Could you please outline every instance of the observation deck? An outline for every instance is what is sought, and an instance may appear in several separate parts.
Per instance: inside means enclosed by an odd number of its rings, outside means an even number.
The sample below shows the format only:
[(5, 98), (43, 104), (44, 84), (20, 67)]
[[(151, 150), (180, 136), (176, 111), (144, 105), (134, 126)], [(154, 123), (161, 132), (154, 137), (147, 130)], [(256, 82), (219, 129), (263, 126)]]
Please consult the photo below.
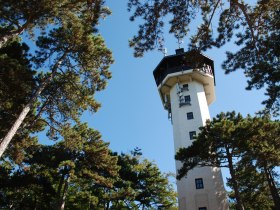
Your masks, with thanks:
[(169, 102), (169, 97), (170, 91), (173, 86), (177, 84), (181, 84), (196, 81), (203, 84), (208, 106), (215, 100), (215, 92), (214, 88), (215, 84), (215, 79), (214, 64), (213, 60), (202, 54), (196, 51), (192, 51), (184, 52), (184, 49), (181, 48), (176, 50), (176, 54), (174, 55), (166, 56), (162, 59), (153, 72), (153, 73), (163, 104), (166, 104), (166, 98)]

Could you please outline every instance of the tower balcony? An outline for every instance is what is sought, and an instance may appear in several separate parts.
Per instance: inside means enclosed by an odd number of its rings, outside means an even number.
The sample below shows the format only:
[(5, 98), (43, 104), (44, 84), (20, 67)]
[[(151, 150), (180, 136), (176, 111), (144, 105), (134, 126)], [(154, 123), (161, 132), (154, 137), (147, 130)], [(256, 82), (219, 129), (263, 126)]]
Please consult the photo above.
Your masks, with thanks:
[(177, 49), (175, 55), (165, 56), (158, 65), (153, 72), (156, 83), (163, 103), (165, 108), (168, 107), (165, 105), (169, 103), (169, 98), (170, 91), (173, 86), (191, 82), (196, 81), (203, 84), (204, 89), (208, 105), (210, 105), (215, 99), (215, 89), (214, 91), (215, 81), (214, 64), (213, 60), (202, 54), (196, 51), (183, 52), (183, 49)]

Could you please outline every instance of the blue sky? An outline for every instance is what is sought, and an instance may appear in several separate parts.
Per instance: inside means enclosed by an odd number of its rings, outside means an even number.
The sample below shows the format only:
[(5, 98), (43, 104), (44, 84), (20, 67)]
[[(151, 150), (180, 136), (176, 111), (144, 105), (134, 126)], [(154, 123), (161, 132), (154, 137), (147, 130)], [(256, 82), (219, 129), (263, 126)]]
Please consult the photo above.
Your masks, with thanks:
[[(86, 114), (83, 119), (87, 121), (90, 126), (100, 131), (105, 141), (110, 142), (110, 147), (113, 151), (124, 152), (128, 152), (136, 147), (142, 148), (143, 156), (155, 162), (163, 172), (175, 172), (174, 149), (173, 143), (172, 126), (167, 117), (167, 113), (163, 108), (152, 73), (154, 69), (163, 57), (162, 53), (155, 51), (145, 54), (143, 58), (133, 58), (133, 50), (128, 47), (128, 41), (137, 31), (137, 23), (129, 22), (129, 14), (127, 11), (127, 0), (115, 1), (111, 0), (106, 2), (112, 10), (113, 14), (103, 21), (101, 21), (100, 30), (108, 46), (113, 52), (115, 62), (111, 68), (113, 76), (105, 90), (97, 94), (97, 98), (102, 104), (101, 109), (94, 115)], [(225, 50), (234, 50), (235, 46), (230, 44), (221, 49), (208, 50), (205, 54), (213, 59), (215, 64), (216, 80), (216, 100), (210, 107), (210, 113), (212, 117), (221, 112), (236, 110), (244, 115), (253, 114), (263, 108), (261, 102), (265, 97), (262, 90), (245, 91), (246, 79), (241, 71), (226, 76), (220, 65), (225, 58)], [(177, 41), (173, 36), (166, 34), (166, 46), (168, 50), (168, 55), (174, 54), (175, 50), (178, 46)], [(187, 37), (185, 40), (185, 49), (187, 44)]]

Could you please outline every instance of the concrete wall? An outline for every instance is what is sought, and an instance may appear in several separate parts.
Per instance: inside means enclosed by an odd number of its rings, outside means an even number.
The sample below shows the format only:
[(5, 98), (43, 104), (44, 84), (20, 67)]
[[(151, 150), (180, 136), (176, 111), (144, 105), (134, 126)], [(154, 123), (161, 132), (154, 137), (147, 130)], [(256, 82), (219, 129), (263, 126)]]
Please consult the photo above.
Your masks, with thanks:
[[(209, 210), (224, 210), (228, 208), (222, 177), (220, 169), (211, 167), (194, 168), (189, 174), (187, 178), (183, 178), (177, 182), (179, 205), (179, 210), (197, 210), (201, 207), (205, 207)], [(191, 99), (190, 105), (185, 105), (180, 107), (176, 86), (172, 86), (170, 93), (172, 117), (175, 154), (180, 147), (187, 147), (192, 144), (193, 140), (190, 140), (189, 132), (194, 131), (199, 132), (199, 127), (205, 125), (206, 120), (211, 118), (210, 116), (205, 94), (203, 85), (195, 81), (188, 82), (189, 90), (182, 92), (183, 96), (190, 95)], [(195, 181), (198, 177), (203, 179), (204, 189), (196, 189)], [(187, 117), (187, 112), (193, 112), (194, 119), (188, 120)], [(176, 162), (176, 169), (178, 170), (181, 166), (181, 162)]]

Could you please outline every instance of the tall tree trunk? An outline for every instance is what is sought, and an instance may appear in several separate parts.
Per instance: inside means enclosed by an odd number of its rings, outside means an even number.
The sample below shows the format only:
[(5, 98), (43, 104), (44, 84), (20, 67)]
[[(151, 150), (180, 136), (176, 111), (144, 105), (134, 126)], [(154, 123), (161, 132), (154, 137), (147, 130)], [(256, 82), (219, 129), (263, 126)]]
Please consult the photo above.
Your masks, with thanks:
[(237, 204), (236, 203), (237, 210), (244, 210), (244, 206), (239, 192), (238, 184), (236, 178), (235, 169), (234, 171), (232, 156), (230, 152), (229, 153), (229, 148), (226, 148), (227, 158), (228, 156), (229, 169), (233, 184), (233, 189), (234, 191)]
[(63, 55), (56, 63), (53, 67), (52, 72), (48, 78), (40, 85), (38, 89), (27, 104), (25, 106), (18, 117), (13, 125), (6, 135), (1, 141), (0, 146), (0, 158), (1, 158), (8, 145), (16, 133), (20, 126), (23, 122), (27, 115), (41, 93), (45, 88), (52, 80), (59, 66), (62, 61), (66, 57), (67, 53), (66, 51)]
[(61, 199), (60, 206), (60, 210), (64, 210), (65, 206), (65, 202), (68, 189), (68, 188), (70, 181), (70, 176), (69, 174), (65, 182), (63, 192)]
[(58, 200), (57, 198), (56, 204), (59, 208), (60, 206), (60, 197), (63, 184), (63, 182), (65, 178), (65, 174), (63, 173), (61, 176), (60, 181), (59, 179), (59, 183), (57, 189), (57, 194)]
[(269, 186), (269, 187), (271, 195), (273, 199), (274, 205), (275, 210), (280, 210), (280, 199), (278, 191), (273, 178), (270, 171), (265, 163), (264, 168), (265, 175)]

